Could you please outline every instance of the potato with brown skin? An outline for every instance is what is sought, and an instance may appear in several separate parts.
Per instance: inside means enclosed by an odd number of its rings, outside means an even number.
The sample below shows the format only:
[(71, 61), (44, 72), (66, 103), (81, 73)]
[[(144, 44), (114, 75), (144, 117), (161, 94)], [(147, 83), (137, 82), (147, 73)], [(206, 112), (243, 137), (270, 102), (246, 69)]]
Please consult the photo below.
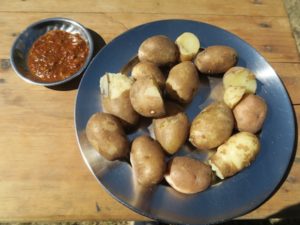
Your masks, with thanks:
[(132, 86), (130, 90), (130, 100), (133, 107), (135, 111), (139, 113), (141, 115), (147, 117), (157, 117), (161, 116), (165, 114), (165, 110), (164, 101), (161, 92), (157, 83), (152, 77), (147, 77), (145, 78), (136, 80)]
[(200, 83), (197, 70), (193, 63), (189, 61), (185, 61), (185, 62), (180, 63), (175, 66), (170, 70), (166, 83), (166, 90), (170, 97), (182, 103), (188, 103), (192, 101), (193, 97), (196, 92), (198, 88)]
[(138, 50), (138, 55), (139, 59), (141, 62), (145, 62), (145, 61), (153, 63), (159, 66), (170, 65), (176, 63), (178, 60), (179, 55), (178, 48), (174, 42), (167, 37), (162, 35), (158, 35), (147, 38), (142, 44), (141, 44)]
[(131, 87), (134, 81), (125, 75), (118, 73), (119, 74), (107, 73), (101, 77), (100, 81), (101, 103), (103, 111), (111, 114), (119, 118), (123, 124), (128, 127), (136, 125), (139, 120), (139, 115), (133, 108), (131, 104), (129, 95)]
[(234, 119), (231, 111), (229, 107), (224, 103), (220, 102), (216, 102), (211, 104), (206, 107), (196, 116), (191, 125), (189, 141), (196, 147), (200, 149), (211, 149), (217, 147), (223, 143), (231, 136), (234, 125)]
[(236, 64), (238, 55), (236, 51), (232, 48), (228, 46), (225, 46), (217, 45), (215, 46), (210, 46), (208, 47), (204, 50), (197, 54), (196, 58), (195, 58), (194, 62), (196, 66), (201, 73), (210, 74), (214, 74), (225, 73), (228, 69), (232, 67)]
[(225, 143), (218, 147), (217, 152), (209, 159), (209, 163), (212, 167), (218, 177), (222, 179), (232, 176), (251, 164), (251, 163), (259, 152), (260, 148), (260, 143), (258, 138), (254, 134), (247, 132), (240, 132), (230, 137)]
[(197, 193), (203, 191), (209, 187), (211, 183), (212, 173), (211, 167), (198, 160), (194, 159), (185, 156), (183, 157), (176, 157), (171, 160), (168, 164), (168, 168), (165, 177), (166, 181), (177, 191), (185, 194), (192, 194)]
[(147, 77), (151, 77), (154, 78), (160, 87), (160, 88), (164, 88), (166, 79), (161, 71), (158, 67), (158, 66), (152, 63), (148, 62), (141, 62), (139, 63), (133, 67), (131, 74), (131, 76), (137, 80), (143, 78)]
[(134, 176), (138, 183), (144, 186), (151, 186), (159, 183), (163, 178), (164, 173), (166, 168), (165, 157), (163, 150), (157, 141), (153, 140), (148, 136), (139, 136), (134, 140), (132, 144), (130, 156), (130, 160), (132, 167)]
[(246, 96), (234, 107), (233, 112), (236, 121), (236, 125), (239, 131), (245, 131), (250, 132), (254, 134), (258, 132), (262, 127), (267, 114), (267, 105), (264, 100), (264, 99), (259, 96), (251, 94), (250, 94)]
[(189, 128), (189, 123), (188, 118), (181, 107), (174, 103), (170, 102), (166, 102), (165, 105), (166, 111), (166, 115), (162, 117), (153, 120), (153, 124), (154, 132), (156, 139), (167, 153), (172, 154), (176, 153), (185, 142), (188, 136)]
[(126, 156), (129, 151), (129, 143), (120, 122), (117, 118), (107, 113), (99, 112), (92, 115), (89, 119), (86, 126), (86, 132), (87, 138), (90, 143), (102, 156), (108, 160), (115, 160)]

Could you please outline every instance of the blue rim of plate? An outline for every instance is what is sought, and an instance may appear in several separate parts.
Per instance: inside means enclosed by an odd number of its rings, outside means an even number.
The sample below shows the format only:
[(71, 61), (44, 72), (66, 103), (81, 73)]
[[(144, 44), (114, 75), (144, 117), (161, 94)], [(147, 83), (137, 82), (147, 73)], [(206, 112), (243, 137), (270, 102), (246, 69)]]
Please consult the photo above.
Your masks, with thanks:
[[(94, 58), (86, 70), (79, 86), (75, 107), (75, 125), (77, 141), (84, 160), (90, 170), (100, 184), (118, 201), (139, 214), (153, 219), (175, 224), (211, 224), (225, 221), (245, 214), (259, 206), (271, 196), (281, 183), (289, 167), (294, 150), (295, 138), (295, 123), (294, 112), (287, 92), (279, 77), (265, 59), (252, 47), (237, 36), (225, 30), (209, 24), (196, 21), (172, 19), (152, 22), (135, 27), (118, 36), (102, 49)], [(253, 71), (257, 76), (258, 82), (257, 94), (263, 97), (268, 105), (268, 114), (262, 130), (259, 135), (261, 140), (261, 151), (254, 162), (240, 173), (205, 191), (194, 195), (182, 195), (161, 184), (151, 193), (151, 197), (146, 199), (149, 203), (137, 204), (132, 201), (132, 196), (128, 197), (134, 193), (131, 181), (127, 180), (126, 173), (130, 173), (130, 166), (122, 167), (122, 171), (116, 169), (122, 162), (108, 168), (109, 173), (97, 171), (97, 162), (102, 162), (95, 150), (91, 150), (84, 138), (84, 131), (87, 120), (94, 113), (101, 110), (99, 99), (99, 89), (98, 85), (100, 76), (107, 72), (117, 72), (136, 54), (139, 44), (148, 37), (159, 34), (167, 35), (173, 40), (182, 33), (187, 31), (192, 32), (200, 38), (201, 46), (206, 47), (212, 45), (227, 45), (236, 49), (239, 55), (238, 65), (246, 67)], [(94, 154), (98, 159), (92, 162), (87, 154)], [(109, 177), (111, 175), (119, 179), (118, 182)]]

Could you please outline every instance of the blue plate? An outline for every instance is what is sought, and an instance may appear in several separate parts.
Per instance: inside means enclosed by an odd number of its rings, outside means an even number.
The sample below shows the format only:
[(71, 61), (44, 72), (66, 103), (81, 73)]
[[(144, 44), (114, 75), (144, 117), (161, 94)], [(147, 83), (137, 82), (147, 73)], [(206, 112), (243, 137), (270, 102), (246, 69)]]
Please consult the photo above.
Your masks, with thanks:
[[(109, 193), (117, 200), (136, 212), (148, 217), (170, 223), (193, 224), (207, 224), (220, 222), (243, 215), (262, 204), (276, 189), (282, 180), (288, 168), (294, 150), (295, 132), (295, 124), (293, 110), (289, 97), (282, 83), (276, 73), (263, 57), (253, 48), (238, 37), (220, 28), (207, 24), (194, 21), (182, 20), (164, 20), (141, 25), (126, 32), (116, 38), (99, 52), (87, 69), (79, 87), (75, 108), (75, 121), (77, 138), (82, 155), (91, 172)], [(238, 65), (246, 67), (253, 71), (257, 76), (258, 84), (257, 95), (261, 96), (266, 100), (268, 107), (267, 117), (260, 135), (261, 145), (261, 150), (255, 161), (247, 168), (236, 175), (212, 186), (204, 192), (192, 195), (186, 195), (178, 193), (167, 185), (163, 183), (152, 189), (144, 189), (136, 185), (133, 179), (131, 168), (127, 162), (119, 161), (110, 162), (105, 160), (97, 151), (93, 149), (87, 141), (85, 134), (85, 126), (90, 116), (101, 109), (99, 94), (99, 79), (106, 72), (117, 72), (133, 58), (137, 53), (139, 45), (148, 37), (160, 34), (165, 35), (174, 40), (182, 33), (187, 31), (192, 32), (200, 38), (202, 47), (213, 45), (225, 45), (233, 47), (239, 54)], [(206, 77), (193, 101), (186, 109), (190, 122), (203, 107), (219, 96), (222, 78), (214, 77)], [(206, 160), (208, 154), (195, 151), (191, 151), (190, 147), (184, 146), (177, 155), (188, 155)], [(150, 131), (146, 128), (137, 131), (127, 136), (132, 140), (135, 136)]]

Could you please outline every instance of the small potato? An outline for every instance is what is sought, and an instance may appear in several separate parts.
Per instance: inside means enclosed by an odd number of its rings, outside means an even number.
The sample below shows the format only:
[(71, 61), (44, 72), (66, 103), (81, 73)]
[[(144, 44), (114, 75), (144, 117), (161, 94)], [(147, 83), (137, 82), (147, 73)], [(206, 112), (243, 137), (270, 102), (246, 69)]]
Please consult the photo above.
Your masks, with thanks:
[(170, 70), (166, 83), (166, 90), (170, 97), (182, 103), (187, 103), (191, 102), (193, 97), (197, 90), (200, 82), (199, 79), (197, 70), (193, 63), (189, 61), (185, 61), (175, 66)]
[(237, 86), (229, 86), (229, 87), (225, 89), (224, 96), (224, 100), (225, 104), (231, 108), (231, 109), (233, 108), (237, 105), (244, 95), (246, 91), (247, 90), (243, 87)]
[(155, 64), (148, 62), (141, 62), (139, 63), (133, 67), (131, 74), (131, 76), (137, 80), (143, 78), (147, 77), (151, 77), (155, 79), (155, 80), (162, 89), (165, 85), (165, 78), (163, 74), (159, 68)]
[(215, 45), (217, 46), (212, 46), (208, 47), (203, 51), (200, 52), (196, 57), (194, 62), (196, 66), (201, 73), (210, 74), (214, 74), (225, 73), (227, 70), (235, 65), (237, 61), (237, 53), (233, 48), (226, 46), (219, 46)]
[(168, 101), (165, 105), (166, 109), (166, 116), (161, 117), (153, 120), (154, 133), (157, 141), (158, 141), (166, 152), (170, 154), (175, 154), (185, 142), (188, 136), (189, 127), (189, 123), (188, 118), (181, 108), (177, 105)]
[(231, 86), (237, 87), (243, 87), (246, 89), (246, 93), (250, 93), (254, 94), (256, 92), (257, 84), (255, 75), (249, 69), (242, 67), (233, 67), (230, 69), (224, 74), (223, 81), (224, 88), (226, 89)]
[(141, 115), (147, 117), (157, 117), (161, 116), (165, 114), (165, 110), (164, 103), (160, 90), (157, 83), (153, 78), (149, 77), (146, 78), (137, 80), (136, 80), (132, 86), (130, 92), (130, 100), (133, 107), (135, 111), (139, 113)]
[(130, 89), (134, 81), (125, 75), (118, 73), (119, 74), (107, 73), (101, 77), (100, 82), (101, 102), (103, 109), (103, 111), (111, 114), (119, 118), (125, 126), (132, 126), (136, 125), (139, 120), (139, 116), (137, 112), (135, 112), (131, 104), (129, 96)]
[(225, 143), (218, 147), (217, 152), (209, 159), (209, 163), (212, 167), (218, 177), (222, 179), (229, 177), (237, 173), (246, 167), (248, 167), (254, 159), (258, 153), (260, 149), (260, 145), (259, 140), (254, 134), (247, 132), (240, 132), (230, 137)]
[(138, 55), (139, 59), (141, 62), (145, 62), (145, 61), (153, 63), (159, 66), (161, 66), (173, 64), (177, 62), (179, 54), (178, 52), (178, 48), (174, 42), (167, 37), (162, 35), (156, 35), (158, 36), (154, 36), (150, 37), (143, 42), (140, 46), (138, 50)]
[(196, 147), (200, 149), (211, 149), (217, 147), (223, 143), (231, 136), (234, 124), (234, 119), (231, 111), (229, 107), (225, 104), (221, 102), (216, 102), (209, 105), (200, 112), (193, 121), (191, 126), (190, 133), (189, 141)]
[(186, 194), (192, 194), (197, 193), (203, 191), (209, 187), (211, 183), (212, 173), (211, 168), (207, 165), (198, 160), (187, 157), (175, 157), (168, 163), (168, 167), (167, 172), (165, 176), (166, 181), (177, 191)]
[(255, 134), (256, 133), (261, 129), (267, 114), (267, 105), (263, 99), (256, 95), (250, 94), (246, 96), (236, 105), (236, 106), (233, 110), (233, 112), (236, 122), (237, 127), (239, 131), (245, 131), (250, 132)]
[(200, 48), (200, 42), (198, 38), (195, 34), (188, 32), (184, 32), (186, 33), (183, 33), (177, 38), (175, 42), (177, 45), (179, 49), (180, 55), (180, 60), (183, 61), (191, 61), (195, 57), (198, 52)]
[(139, 136), (134, 140), (132, 144), (130, 156), (130, 160), (132, 167), (134, 176), (138, 183), (144, 186), (151, 186), (159, 183), (163, 178), (164, 173), (166, 168), (165, 159), (164, 153), (159, 143), (147, 136)]
[(86, 128), (86, 132), (87, 138), (90, 143), (102, 156), (108, 160), (113, 160), (121, 158), (126, 156), (129, 151), (129, 143), (119, 120), (114, 116), (107, 113), (98, 112), (92, 115), (88, 121)]

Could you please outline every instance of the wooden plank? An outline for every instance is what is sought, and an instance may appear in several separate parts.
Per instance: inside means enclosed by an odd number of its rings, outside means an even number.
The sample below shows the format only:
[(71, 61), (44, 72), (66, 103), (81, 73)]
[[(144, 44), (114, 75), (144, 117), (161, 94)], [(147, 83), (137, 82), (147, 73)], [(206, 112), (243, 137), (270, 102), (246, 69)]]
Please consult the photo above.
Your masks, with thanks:
[(44, 0), (46, 1), (32, 0), (28, 1), (24, 0), (1, 0), (0, 11), (15, 12), (88, 12), (99, 12), (110, 13), (114, 12), (139, 13), (146, 13), (165, 14), (170, 13), (191, 15), (189, 14), (224, 15), (238, 15), (261, 16), (286, 16), (282, 0), (242, 0), (238, 1), (232, 0), (226, 0), (225, 5), (223, 0), (213, 0), (215, 1), (200, 0), (196, 1), (192, 0), (181, 1), (169, 0), (171, 1), (163, 0), (145, 0), (141, 1), (129, 0), (125, 2), (121, 0), (100, 0), (102, 1), (85, 0), (84, 3), (80, 0), (67, 1), (53, 0)]
[[(35, 86), (25, 83), (17, 77), (8, 65), (0, 70), (1, 75), (0, 84), (0, 134), (0, 147), (1, 153), (0, 174), (0, 202), (6, 202), (0, 205), (0, 221), (18, 221), (81, 220), (104, 220), (108, 219), (123, 220), (143, 220), (143, 217), (134, 213), (117, 202), (104, 191), (87, 169), (80, 155), (75, 138), (73, 114), (76, 90), (58, 91), (43, 87)], [(299, 201), (296, 196), (300, 196), (300, 149), (298, 148), (294, 164), (287, 180), (276, 194), (266, 203), (259, 208), (241, 218), (264, 218), (276, 213), (281, 209), (291, 206)], [(290, 76), (298, 81), (299, 65), (284, 63), (275, 63), (274, 67), (280, 72), (283, 79)], [(300, 121), (300, 106), (295, 106), (298, 121)], [(297, 73), (290, 73), (296, 69)]]
[(75, 136), (73, 114), (76, 90), (64, 91), (55, 91), (48, 88), (35, 86), (25, 83), (18, 78), (10, 68), (5, 71), (1, 71), (0, 94), (0, 147), (1, 153), (0, 174), (0, 221), (63, 220), (114, 219), (143, 219), (126, 208), (109, 196), (103, 188), (98, 184), (85, 165), (78, 149)]
[(278, 75), (279, 75), (283, 82), (288, 92), (290, 97), (293, 104), (300, 104), (300, 88), (299, 90), (300, 84), (300, 64), (298, 63), (272, 63), (272, 65)]
[(82, 24), (98, 33), (108, 42), (113, 38), (127, 30), (140, 24), (156, 20), (175, 18), (188, 19), (205, 22), (221, 27), (230, 31), (237, 35), (249, 43), (259, 51), (269, 62), (300, 62), (300, 58), (296, 48), (295, 42), (292, 36), (288, 19), (284, 17), (259, 17), (237, 16), (200, 15), (189, 15), (163, 14), (159, 15), (147, 14), (107, 13), (88, 13), (25, 13), (10, 13), (0, 12), (0, 30), (2, 37), (0, 44), (0, 58), (8, 58), (11, 45), (17, 34), (23, 30), (30, 24), (43, 18), (59, 16), (71, 18), (82, 23)]

